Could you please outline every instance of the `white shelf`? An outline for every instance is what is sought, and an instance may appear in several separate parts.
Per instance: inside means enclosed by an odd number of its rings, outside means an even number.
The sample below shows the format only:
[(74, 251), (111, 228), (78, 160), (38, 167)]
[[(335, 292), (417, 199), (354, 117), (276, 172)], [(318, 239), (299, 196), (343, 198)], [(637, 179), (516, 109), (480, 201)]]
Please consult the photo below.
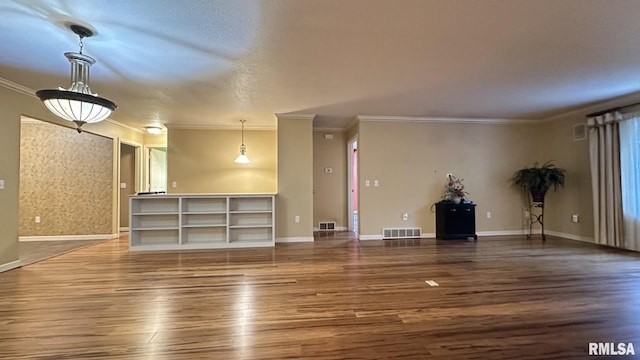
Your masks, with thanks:
[(130, 207), (132, 211), (130, 218), (130, 250), (222, 249), (227, 248), (262, 247), (275, 245), (274, 211), (275, 203), (275, 195), (271, 194), (218, 194), (212, 195), (200, 194), (166, 195), (130, 196)]

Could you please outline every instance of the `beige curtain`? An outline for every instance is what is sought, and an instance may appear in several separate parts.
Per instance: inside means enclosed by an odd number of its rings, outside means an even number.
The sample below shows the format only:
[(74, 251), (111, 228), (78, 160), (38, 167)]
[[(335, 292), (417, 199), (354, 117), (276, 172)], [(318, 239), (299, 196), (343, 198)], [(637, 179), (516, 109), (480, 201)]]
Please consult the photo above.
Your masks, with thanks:
[(621, 180), (620, 160), (619, 124), (623, 116), (617, 112), (594, 117), (588, 119), (590, 156), (594, 209), (594, 238), (596, 243), (617, 247), (624, 247)]

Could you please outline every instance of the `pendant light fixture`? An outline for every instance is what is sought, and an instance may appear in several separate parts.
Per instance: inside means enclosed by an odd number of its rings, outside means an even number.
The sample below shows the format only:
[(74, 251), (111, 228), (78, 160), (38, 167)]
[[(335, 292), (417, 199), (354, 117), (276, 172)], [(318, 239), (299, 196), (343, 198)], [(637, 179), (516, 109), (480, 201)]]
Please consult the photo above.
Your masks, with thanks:
[(86, 123), (93, 123), (101, 121), (109, 117), (110, 115), (117, 107), (116, 103), (92, 93), (89, 86), (89, 67), (97, 61), (93, 58), (82, 53), (83, 47), (83, 39), (94, 35), (93, 31), (84, 26), (74, 24), (70, 24), (68, 28), (80, 37), (80, 49), (79, 53), (71, 52), (66, 52), (65, 55), (71, 64), (71, 85), (69, 89), (60, 88), (56, 89), (38, 90), (36, 94), (51, 112), (61, 118), (76, 123), (78, 133), (82, 132), (81, 127)]
[(240, 153), (236, 159), (235, 160), (236, 163), (245, 164), (250, 163), (250, 161), (246, 155), (246, 147), (244, 143), (244, 124), (246, 120), (240, 120), (240, 121), (242, 125), (242, 141), (240, 149)]

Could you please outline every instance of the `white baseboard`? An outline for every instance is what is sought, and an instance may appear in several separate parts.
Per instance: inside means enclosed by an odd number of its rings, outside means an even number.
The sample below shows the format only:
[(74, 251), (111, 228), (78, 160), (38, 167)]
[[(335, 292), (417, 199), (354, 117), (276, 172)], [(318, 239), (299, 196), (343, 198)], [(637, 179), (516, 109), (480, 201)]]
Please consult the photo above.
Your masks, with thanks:
[[(503, 236), (524, 235), (528, 234), (528, 231), (520, 229), (515, 230), (509, 230), (487, 231), (481, 231), (477, 232), (477, 236)], [(545, 234), (568, 239), (581, 241), (585, 242), (594, 243), (594, 239), (577, 235), (547, 230)], [(368, 240), (381, 240), (383, 239), (382, 235), (373, 234), (375, 235), (358, 235), (359, 240), (367, 241)], [(436, 238), (436, 233), (423, 233), (420, 238)], [(533, 229), (531, 233), (537, 235), (541, 234), (541, 229)]]
[(578, 235), (559, 232), (553, 231), (545, 231), (545, 234), (559, 237), (574, 240), (591, 243), (595, 243), (595, 242), (594, 238), (580, 236)]
[(16, 260), (11, 262), (3, 264), (0, 265), (0, 272), (2, 272), (10, 270), (17, 268), (21, 266), (21, 262), (20, 260)]
[[(516, 230), (509, 230), (487, 231), (480, 231), (475, 235), (482, 236), (505, 236), (520, 235), (524, 235), (528, 233), (527, 231), (520, 229)], [(534, 234), (539, 234), (542, 232), (539, 230), (535, 230), (531, 232)]]
[(275, 242), (278, 243), (286, 243), (305, 242), (314, 242), (314, 238), (312, 237), (279, 237), (281, 238), (276, 238)]
[(101, 234), (97, 235), (67, 235), (45, 236), (20, 236), (18, 241), (26, 241), (24, 242), (33, 241), (56, 241), (79, 240), (100, 240), (115, 239), (119, 237), (119, 234)]
[(361, 241), (376, 240), (382, 240), (383, 238), (382, 234), (370, 235), (359, 234), (357, 238)]
[(119, 232), (129, 232), (129, 227), (120, 227), (119, 230)]

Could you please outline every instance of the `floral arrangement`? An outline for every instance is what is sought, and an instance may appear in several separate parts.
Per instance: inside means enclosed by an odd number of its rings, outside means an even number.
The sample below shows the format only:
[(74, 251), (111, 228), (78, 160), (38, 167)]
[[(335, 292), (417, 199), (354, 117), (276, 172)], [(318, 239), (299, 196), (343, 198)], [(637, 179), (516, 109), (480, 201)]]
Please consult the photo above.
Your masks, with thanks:
[(448, 180), (445, 186), (445, 190), (443, 195), (443, 199), (449, 201), (459, 202), (463, 200), (468, 193), (464, 189), (464, 184), (462, 183), (463, 179), (456, 178), (454, 175), (448, 173), (447, 178)]

